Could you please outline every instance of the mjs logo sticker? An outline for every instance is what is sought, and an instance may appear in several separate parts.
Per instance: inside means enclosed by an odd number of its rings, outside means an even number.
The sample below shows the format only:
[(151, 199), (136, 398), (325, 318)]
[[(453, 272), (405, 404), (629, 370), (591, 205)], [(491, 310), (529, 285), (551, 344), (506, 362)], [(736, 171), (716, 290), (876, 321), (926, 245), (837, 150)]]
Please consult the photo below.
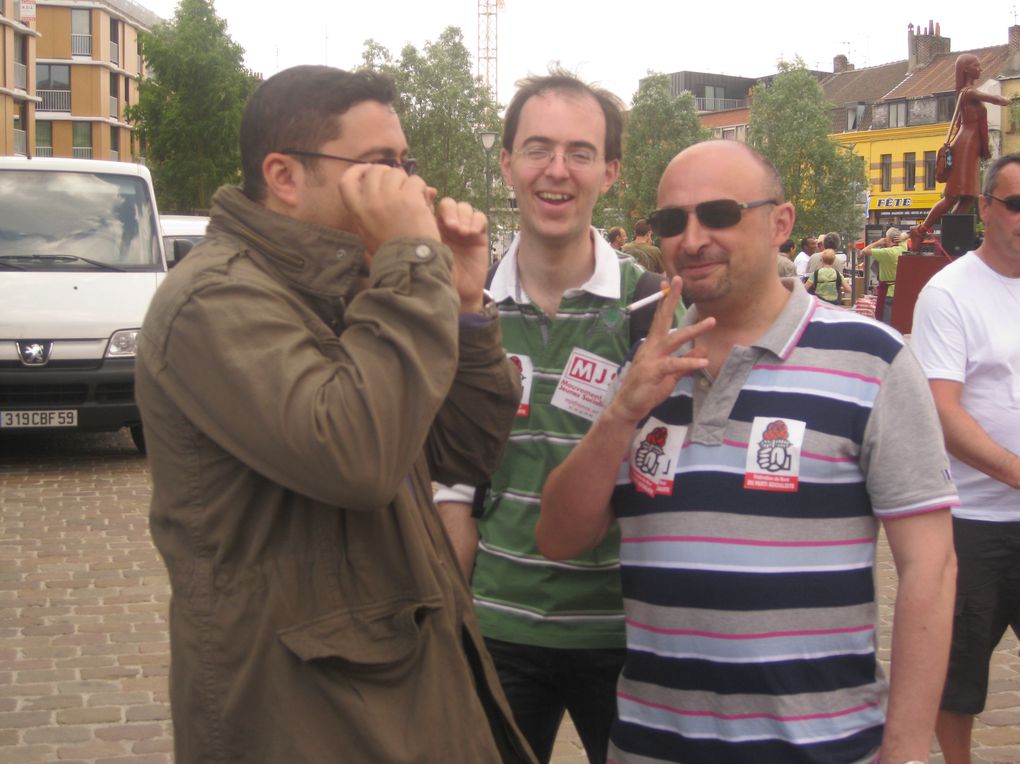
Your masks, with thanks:
[(805, 422), (787, 419), (775, 419), (767, 417), (756, 417), (753, 422), (747, 450), (744, 485), (745, 489), (790, 492), (797, 492), (799, 484), (800, 457), (806, 426)]

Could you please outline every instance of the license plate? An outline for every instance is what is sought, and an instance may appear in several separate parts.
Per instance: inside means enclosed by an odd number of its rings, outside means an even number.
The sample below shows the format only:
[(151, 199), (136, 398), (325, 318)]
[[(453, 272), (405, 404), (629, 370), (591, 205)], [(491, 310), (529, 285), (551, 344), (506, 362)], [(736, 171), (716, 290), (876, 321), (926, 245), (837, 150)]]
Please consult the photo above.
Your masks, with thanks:
[(76, 427), (78, 423), (77, 410), (39, 410), (5, 411), (0, 412), (0, 428), (41, 428), (64, 427)]

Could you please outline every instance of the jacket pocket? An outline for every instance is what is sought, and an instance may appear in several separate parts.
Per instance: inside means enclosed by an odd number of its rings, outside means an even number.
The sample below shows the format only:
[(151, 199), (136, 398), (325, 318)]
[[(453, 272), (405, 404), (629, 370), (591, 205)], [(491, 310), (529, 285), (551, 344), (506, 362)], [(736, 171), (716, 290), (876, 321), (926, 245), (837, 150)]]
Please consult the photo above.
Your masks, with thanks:
[(398, 600), (351, 610), (336, 611), (279, 631), (278, 636), (285, 646), (303, 661), (338, 659), (354, 666), (377, 668), (398, 663), (412, 655), (417, 648), (424, 620), (432, 613), (440, 609), (440, 599), (432, 601), (412, 600)]

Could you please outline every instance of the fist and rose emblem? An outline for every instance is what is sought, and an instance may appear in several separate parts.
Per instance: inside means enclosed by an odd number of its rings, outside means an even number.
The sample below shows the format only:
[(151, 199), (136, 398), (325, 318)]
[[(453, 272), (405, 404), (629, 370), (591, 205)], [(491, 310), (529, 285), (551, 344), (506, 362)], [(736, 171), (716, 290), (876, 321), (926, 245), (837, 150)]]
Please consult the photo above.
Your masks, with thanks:
[(775, 420), (767, 425), (758, 447), (757, 462), (759, 467), (770, 472), (777, 472), (791, 469), (792, 457), (789, 451), (791, 444), (789, 438), (789, 431), (786, 423), (781, 420)]

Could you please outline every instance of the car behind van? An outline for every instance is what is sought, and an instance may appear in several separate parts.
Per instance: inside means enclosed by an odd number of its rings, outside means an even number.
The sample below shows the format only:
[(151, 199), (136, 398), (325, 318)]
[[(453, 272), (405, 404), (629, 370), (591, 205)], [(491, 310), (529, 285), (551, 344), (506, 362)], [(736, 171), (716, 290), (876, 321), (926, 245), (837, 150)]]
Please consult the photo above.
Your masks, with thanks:
[(172, 268), (197, 244), (204, 238), (209, 221), (208, 216), (182, 215), (160, 215), (160, 222), (164, 251), (168, 262), (168, 266)]
[(144, 439), (133, 387), (136, 341), (149, 301), (167, 272), (151, 178), (146, 167), (128, 163), (65, 159), (0, 157), (0, 428), (0, 432), (47, 429), (114, 430), (127, 426), (137, 447), (144, 452)]

